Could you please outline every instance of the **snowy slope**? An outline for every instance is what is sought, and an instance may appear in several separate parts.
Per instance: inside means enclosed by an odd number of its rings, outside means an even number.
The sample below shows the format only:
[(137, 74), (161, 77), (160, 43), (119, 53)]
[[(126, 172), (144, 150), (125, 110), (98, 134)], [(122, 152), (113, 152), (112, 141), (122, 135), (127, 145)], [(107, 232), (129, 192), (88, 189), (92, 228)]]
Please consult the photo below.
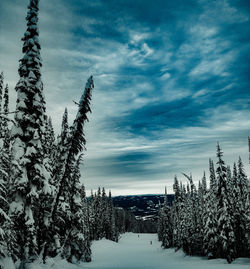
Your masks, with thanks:
[[(212, 260), (208, 260), (205, 258), (185, 256), (185, 254), (181, 251), (176, 252), (172, 249), (168, 250), (164, 250), (160, 247), (160, 243), (158, 242), (156, 234), (140, 234), (138, 239), (138, 234), (128, 233), (123, 235), (118, 244), (111, 241), (105, 240), (95, 241), (92, 246), (93, 256), (93, 261), (90, 263), (82, 263), (77, 265), (69, 264), (65, 260), (52, 259), (48, 261), (47, 265), (44, 265), (36, 263), (31, 265), (29, 269), (47, 269), (51, 268), (56, 269), (182, 269), (241, 269), (250, 268), (250, 259), (238, 259), (230, 265), (224, 260), (220, 259)], [(14, 267), (7, 267), (6, 268), (11, 269)], [(152, 246), (150, 243), (152, 240)]]

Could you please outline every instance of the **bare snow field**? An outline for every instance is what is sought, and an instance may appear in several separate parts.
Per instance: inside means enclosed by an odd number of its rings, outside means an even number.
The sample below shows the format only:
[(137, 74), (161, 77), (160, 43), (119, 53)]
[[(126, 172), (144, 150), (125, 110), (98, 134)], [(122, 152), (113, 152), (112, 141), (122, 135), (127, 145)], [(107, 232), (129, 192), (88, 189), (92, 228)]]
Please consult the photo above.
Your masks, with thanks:
[[(93, 242), (92, 247), (92, 263), (71, 264), (63, 260), (55, 258), (48, 260), (46, 266), (38, 262), (34, 263), (29, 266), (30, 269), (50, 269), (48, 268), (57, 269), (237, 269), (241, 268), (244, 269), (250, 268), (250, 258), (242, 258), (238, 259), (231, 264), (227, 264), (226, 260), (221, 259), (209, 260), (206, 258), (186, 256), (182, 251), (175, 252), (174, 249), (165, 250), (161, 248), (160, 243), (157, 239), (157, 234), (139, 234), (127, 233), (122, 236), (118, 243), (117, 243), (103, 239), (103, 240)], [(5, 269), (14, 269), (15, 267), (5, 259)]]

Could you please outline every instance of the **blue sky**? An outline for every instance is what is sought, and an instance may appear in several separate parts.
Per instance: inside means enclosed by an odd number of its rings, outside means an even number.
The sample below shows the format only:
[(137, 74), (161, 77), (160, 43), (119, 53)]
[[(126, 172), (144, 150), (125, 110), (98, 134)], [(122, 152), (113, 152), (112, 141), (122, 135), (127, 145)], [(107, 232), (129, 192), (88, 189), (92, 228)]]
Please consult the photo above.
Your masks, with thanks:
[[(151, 1), (143, 0), (91, 0), (54, 1), (44, 0), (40, 4), (40, 39), (42, 47), (44, 89), (47, 105), (47, 113), (52, 117), (56, 132), (59, 132), (61, 119), (64, 108), (68, 108), (71, 122), (74, 117), (77, 109), (72, 100), (78, 100), (86, 80), (91, 73), (94, 77), (95, 85), (92, 104), (93, 112), (86, 127), (87, 149), (82, 174), (87, 189), (95, 189), (100, 185), (112, 190), (114, 194), (161, 193), (166, 185), (171, 193), (174, 174), (185, 181), (180, 172), (192, 172), (196, 182), (202, 178), (203, 170), (208, 171), (208, 161), (210, 157), (215, 160), (216, 141), (220, 141), (227, 163), (231, 166), (240, 154), (249, 172), (247, 138), (250, 133), (250, 22), (250, 4), (248, 0), (220, 0), (216, 1), (194, 0), (157, 0)], [(5, 71), (6, 82), (10, 83), (11, 95), (11, 104), (14, 109), (16, 95), (14, 87), (18, 79), (17, 72), (18, 60), (21, 56), (21, 38), (25, 29), (25, 14), (28, 1), (12, 0), (0, 0), (0, 70)]]

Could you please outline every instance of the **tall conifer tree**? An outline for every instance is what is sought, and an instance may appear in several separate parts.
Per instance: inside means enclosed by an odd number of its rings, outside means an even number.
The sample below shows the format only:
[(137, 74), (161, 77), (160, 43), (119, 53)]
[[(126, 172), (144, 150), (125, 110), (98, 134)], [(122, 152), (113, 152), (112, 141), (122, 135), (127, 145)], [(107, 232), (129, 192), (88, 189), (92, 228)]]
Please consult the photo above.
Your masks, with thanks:
[(217, 205), (218, 237), (217, 247), (218, 257), (226, 258), (229, 264), (235, 259), (236, 252), (235, 254), (235, 236), (233, 228), (233, 220), (232, 209), (230, 204), (230, 200), (226, 174), (226, 167), (224, 162), (222, 158), (223, 154), (218, 143), (217, 148), (217, 156), (218, 160), (217, 164), (218, 166), (216, 172), (217, 172), (218, 180)]
[(48, 180), (43, 163), (43, 154), (42, 139), (44, 130), (45, 104), (43, 92), (43, 84), (41, 80), (41, 68), (42, 64), (40, 54), (41, 47), (38, 38), (39, 34), (38, 27), (38, 6), (39, 0), (30, 0), (26, 19), (27, 23), (27, 29), (22, 40), (24, 42), (22, 51), (24, 55), (20, 62), (18, 71), (20, 78), (16, 86), (17, 96), (16, 111), (14, 119), (16, 123), (12, 130), (12, 144), (13, 166), (11, 178), (12, 190), (11, 196), (12, 200), (10, 208), (10, 213), (18, 232), (18, 243), (20, 247), (20, 256), (22, 260), (27, 260), (31, 257), (37, 255), (37, 230), (38, 226), (37, 224), (38, 218), (36, 209), (41, 193), (46, 193), (50, 192), (47, 182)]

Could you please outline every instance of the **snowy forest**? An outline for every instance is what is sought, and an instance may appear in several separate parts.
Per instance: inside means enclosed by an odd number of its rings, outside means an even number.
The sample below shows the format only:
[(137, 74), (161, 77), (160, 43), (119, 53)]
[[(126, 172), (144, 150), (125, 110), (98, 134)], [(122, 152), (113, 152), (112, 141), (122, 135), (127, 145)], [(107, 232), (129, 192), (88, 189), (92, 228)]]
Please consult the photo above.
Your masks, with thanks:
[[(42, 63), (40, 55), (40, 49), (38, 24), (38, 0), (31, 0), (28, 7), (27, 18), (27, 29), (22, 39), (23, 43), (23, 57), (20, 61), (18, 71), (20, 78), (16, 86), (17, 98), (15, 111), (9, 111), (9, 103), (8, 86), (5, 82), (3, 71), (0, 76), (0, 132), (1, 136), (0, 175), (0, 257), (11, 257), (15, 261), (19, 259), (21, 263), (20, 268), (25, 268), (25, 264), (41, 257), (45, 263), (48, 256), (53, 257), (59, 254), (70, 262), (77, 260), (91, 262), (91, 253), (90, 242), (104, 237), (110, 240), (117, 241), (121, 232), (129, 231), (130, 226), (124, 224), (132, 221), (132, 216), (121, 209), (114, 209), (112, 201), (111, 192), (107, 195), (104, 188), (100, 189), (88, 199), (85, 193), (85, 188), (80, 179), (80, 167), (83, 157), (82, 153), (85, 148), (84, 124), (88, 120), (87, 115), (91, 111), (90, 106), (92, 92), (94, 85), (92, 76), (88, 79), (83, 93), (78, 104), (78, 112), (72, 125), (68, 126), (68, 114), (66, 108), (62, 119), (61, 132), (56, 139), (51, 118), (46, 115), (46, 109), (41, 72)], [(10, 117), (14, 112), (14, 120)]]
[(245, 172), (241, 158), (239, 157), (238, 163), (233, 165), (233, 170), (223, 162), (223, 153), (218, 142), (217, 149), (217, 167), (215, 173), (214, 163), (210, 158), (209, 163), (209, 186), (208, 188), (205, 172), (198, 186), (195, 186), (191, 175), (183, 175), (188, 179), (189, 183), (185, 186), (175, 176), (173, 188), (175, 196), (174, 202), (172, 207), (169, 206), (166, 193), (163, 207), (159, 213), (158, 237), (162, 244), (163, 249), (173, 247), (177, 249), (182, 248), (187, 255), (206, 255), (209, 259), (220, 258), (225, 258), (229, 264), (235, 259), (239, 257), (250, 257), (250, 186), (249, 181)]
[[(4, 69), (0, 76), (0, 259), (8, 257), (17, 262), (20, 269), (27, 268), (27, 264), (39, 259), (45, 264), (50, 257), (61, 257), (70, 263), (81, 262), (91, 262), (92, 258), (91, 243), (104, 238), (117, 243), (124, 232), (144, 232), (143, 222), (122, 208), (114, 207), (111, 192), (99, 187), (96, 192), (91, 192), (90, 198), (86, 196), (85, 187), (82, 182), (80, 168), (84, 158), (83, 152), (86, 150), (85, 125), (91, 112), (91, 100), (94, 87), (93, 75), (88, 78), (77, 106), (78, 110), (72, 125), (68, 124), (68, 112), (66, 107), (62, 118), (61, 131), (59, 135), (55, 134), (51, 118), (46, 113), (46, 103), (44, 95), (41, 69), (42, 65), (40, 50), (38, 22), (39, 0), (30, 0), (26, 17), (27, 27), (23, 37), (22, 57), (18, 69), (19, 79), (15, 88), (17, 95), (15, 111), (9, 111), (9, 88), (4, 76)], [(173, 205), (168, 202), (166, 189), (164, 204), (160, 206), (157, 227), (159, 240), (164, 249), (173, 248), (177, 250), (182, 249), (186, 255), (206, 256), (210, 259), (223, 258), (229, 263), (240, 257), (250, 257), (250, 184), (244, 169), (241, 157), (232, 170), (223, 160), (223, 153), (218, 142), (216, 169), (212, 160), (209, 160), (209, 185), (205, 174), (197, 187), (191, 175), (184, 174), (188, 181), (186, 186), (175, 177), (173, 186), (174, 194)]]

